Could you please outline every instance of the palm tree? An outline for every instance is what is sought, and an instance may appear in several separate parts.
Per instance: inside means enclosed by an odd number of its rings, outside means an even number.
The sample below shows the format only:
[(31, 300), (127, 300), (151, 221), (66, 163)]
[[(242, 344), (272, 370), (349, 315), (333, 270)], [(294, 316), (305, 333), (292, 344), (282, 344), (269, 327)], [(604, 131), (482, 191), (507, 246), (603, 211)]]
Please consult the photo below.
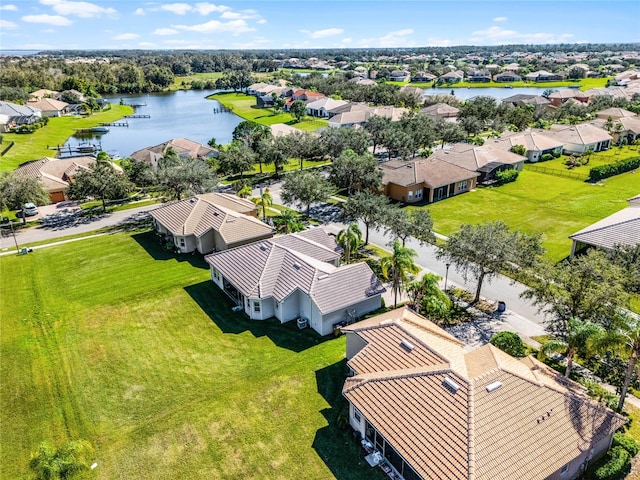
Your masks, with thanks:
[(380, 263), (383, 276), (386, 280), (391, 280), (392, 286), (394, 293), (394, 308), (397, 307), (397, 301), (398, 293), (402, 285), (407, 282), (409, 278), (409, 274), (416, 274), (420, 269), (414, 262), (414, 258), (418, 255), (413, 249), (402, 246), (400, 241), (396, 239), (393, 244), (393, 250), (391, 255), (381, 258)]
[(296, 212), (292, 210), (288, 209), (281, 211), (280, 215), (274, 218), (274, 222), (277, 226), (278, 231), (285, 234), (292, 233), (299, 231), (303, 229), (303, 227), (300, 221)]
[(409, 295), (411, 304), (416, 312), (420, 313), (421, 307), (424, 306), (426, 311), (442, 313), (448, 309), (450, 305), (450, 299), (439, 287), (438, 283), (441, 277), (433, 273), (426, 273), (421, 278), (410, 283), (406, 289)]
[(638, 358), (640, 355), (640, 317), (634, 315), (627, 312), (620, 311), (615, 314), (610, 326), (599, 335), (592, 339), (592, 347), (601, 350), (608, 350), (621, 355), (628, 355), (627, 367), (621, 391), (617, 409), (620, 413), (624, 406), (627, 392), (635, 371)]
[(266, 220), (266, 207), (273, 205), (273, 199), (270, 193), (268, 188), (265, 188), (260, 197), (256, 197), (252, 199), (255, 204), (262, 207), (263, 220)]
[(362, 232), (356, 223), (350, 223), (347, 227), (336, 234), (336, 242), (343, 248), (345, 256), (345, 263), (350, 263), (351, 253), (356, 251), (362, 243)]
[(575, 355), (581, 347), (589, 345), (588, 340), (592, 337), (598, 335), (603, 331), (602, 327), (591, 322), (587, 321), (583, 321), (574, 317), (568, 321), (565, 339), (553, 339), (545, 343), (540, 350), (540, 355), (546, 355), (551, 352), (564, 353), (567, 363), (564, 377), (569, 378), (573, 365)]
[(247, 184), (246, 183), (243, 187), (238, 190), (236, 194), (241, 198), (245, 198), (249, 196), (251, 194), (252, 190), (251, 185)]

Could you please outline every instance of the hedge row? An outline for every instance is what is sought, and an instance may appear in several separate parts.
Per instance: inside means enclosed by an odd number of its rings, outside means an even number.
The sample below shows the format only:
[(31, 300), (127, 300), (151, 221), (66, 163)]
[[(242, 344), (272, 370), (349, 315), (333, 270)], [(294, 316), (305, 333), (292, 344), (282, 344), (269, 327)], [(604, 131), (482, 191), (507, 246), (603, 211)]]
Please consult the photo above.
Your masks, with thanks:
[(640, 157), (635, 157), (622, 160), (606, 165), (598, 166), (591, 168), (588, 180), (592, 182), (607, 178), (640, 168)]
[(0, 156), (3, 156), (14, 146), (15, 142), (13, 141), (12, 141), (0, 152)]

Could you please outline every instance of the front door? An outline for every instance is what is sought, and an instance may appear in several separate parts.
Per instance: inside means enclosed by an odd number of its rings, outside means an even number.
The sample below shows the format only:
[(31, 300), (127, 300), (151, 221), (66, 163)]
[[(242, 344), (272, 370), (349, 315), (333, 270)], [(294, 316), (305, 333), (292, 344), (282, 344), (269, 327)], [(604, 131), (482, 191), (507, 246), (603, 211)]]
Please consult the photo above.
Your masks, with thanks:
[(446, 197), (446, 188), (448, 187), (440, 187), (435, 190), (434, 199), (434, 201), (440, 200)]

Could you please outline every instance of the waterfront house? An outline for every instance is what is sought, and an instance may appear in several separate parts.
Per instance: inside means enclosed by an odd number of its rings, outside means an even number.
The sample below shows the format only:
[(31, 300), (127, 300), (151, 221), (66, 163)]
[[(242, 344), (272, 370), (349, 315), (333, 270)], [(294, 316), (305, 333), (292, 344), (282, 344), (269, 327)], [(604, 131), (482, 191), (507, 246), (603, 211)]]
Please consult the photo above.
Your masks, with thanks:
[(22, 125), (27, 125), (39, 122), (42, 118), (42, 113), (40, 110), (29, 105), (20, 105), (9, 102), (0, 101), (0, 132), (6, 132), (10, 128)]

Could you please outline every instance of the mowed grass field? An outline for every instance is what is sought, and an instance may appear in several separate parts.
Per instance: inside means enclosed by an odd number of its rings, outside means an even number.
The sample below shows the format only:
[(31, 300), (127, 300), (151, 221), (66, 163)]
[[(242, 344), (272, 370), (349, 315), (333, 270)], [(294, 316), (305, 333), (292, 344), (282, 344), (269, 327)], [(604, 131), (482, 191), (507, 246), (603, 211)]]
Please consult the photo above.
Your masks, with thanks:
[(280, 123), (288, 124), (297, 129), (309, 131), (314, 131), (328, 126), (327, 120), (307, 116), (305, 119), (300, 122), (296, 123), (294, 118), (290, 113), (282, 112), (275, 115), (272, 108), (260, 108), (256, 106), (256, 96), (239, 93), (220, 93), (209, 96), (209, 98), (216, 100), (242, 118), (266, 125), (270, 125)]
[(0, 172), (13, 170), (23, 163), (32, 160), (36, 160), (47, 156), (55, 158), (57, 151), (47, 149), (51, 146), (63, 145), (69, 137), (74, 134), (76, 129), (89, 128), (104, 123), (113, 122), (125, 116), (133, 113), (133, 108), (122, 105), (112, 104), (110, 109), (95, 113), (86, 117), (75, 117), (68, 116), (50, 118), (47, 125), (30, 134), (3, 133), (3, 146), (15, 140), (15, 144), (0, 160)]
[(498, 187), (480, 188), (421, 208), (428, 208), (433, 218), (435, 231), (445, 235), (453, 234), (463, 223), (474, 224), (486, 221), (501, 220), (511, 227), (530, 233), (542, 233), (543, 245), (547, 251), (547, 259), (557, 262), (570, 254), (571, 242), (568, 236), (597, 221), (627, 206), (626, 199), (640, 193), (640, 171), (626, 173), (604, 180), (595, 186), (580, 180), (530, 171), (525, 168), (516, 182)]
[(0, 399), (2, 418), (0, 425), (0, 478), (27, 478), (29, 455), (43, 440), (57, 444), (76, 439), (89, 440), (95, 448), (98, 467), (85, 478), (108, 479), (331, 479), (381, 478), (363, 462), (364, 452), (348, 430), (338, 428), (336, 419), (348, 411), (340, 393), (346, 375), (344, 338), (323, 339), (309, 329), (300, 332), (294, 325), (251, 321), (231, 312), (231, 306), (209, 279), (209, 270), (199, 256), (174, 257), (159, 248), (156, 235), (148, 233), (120, 233), (36, 251), (28, 255), (0, 257), (1, 288)]

